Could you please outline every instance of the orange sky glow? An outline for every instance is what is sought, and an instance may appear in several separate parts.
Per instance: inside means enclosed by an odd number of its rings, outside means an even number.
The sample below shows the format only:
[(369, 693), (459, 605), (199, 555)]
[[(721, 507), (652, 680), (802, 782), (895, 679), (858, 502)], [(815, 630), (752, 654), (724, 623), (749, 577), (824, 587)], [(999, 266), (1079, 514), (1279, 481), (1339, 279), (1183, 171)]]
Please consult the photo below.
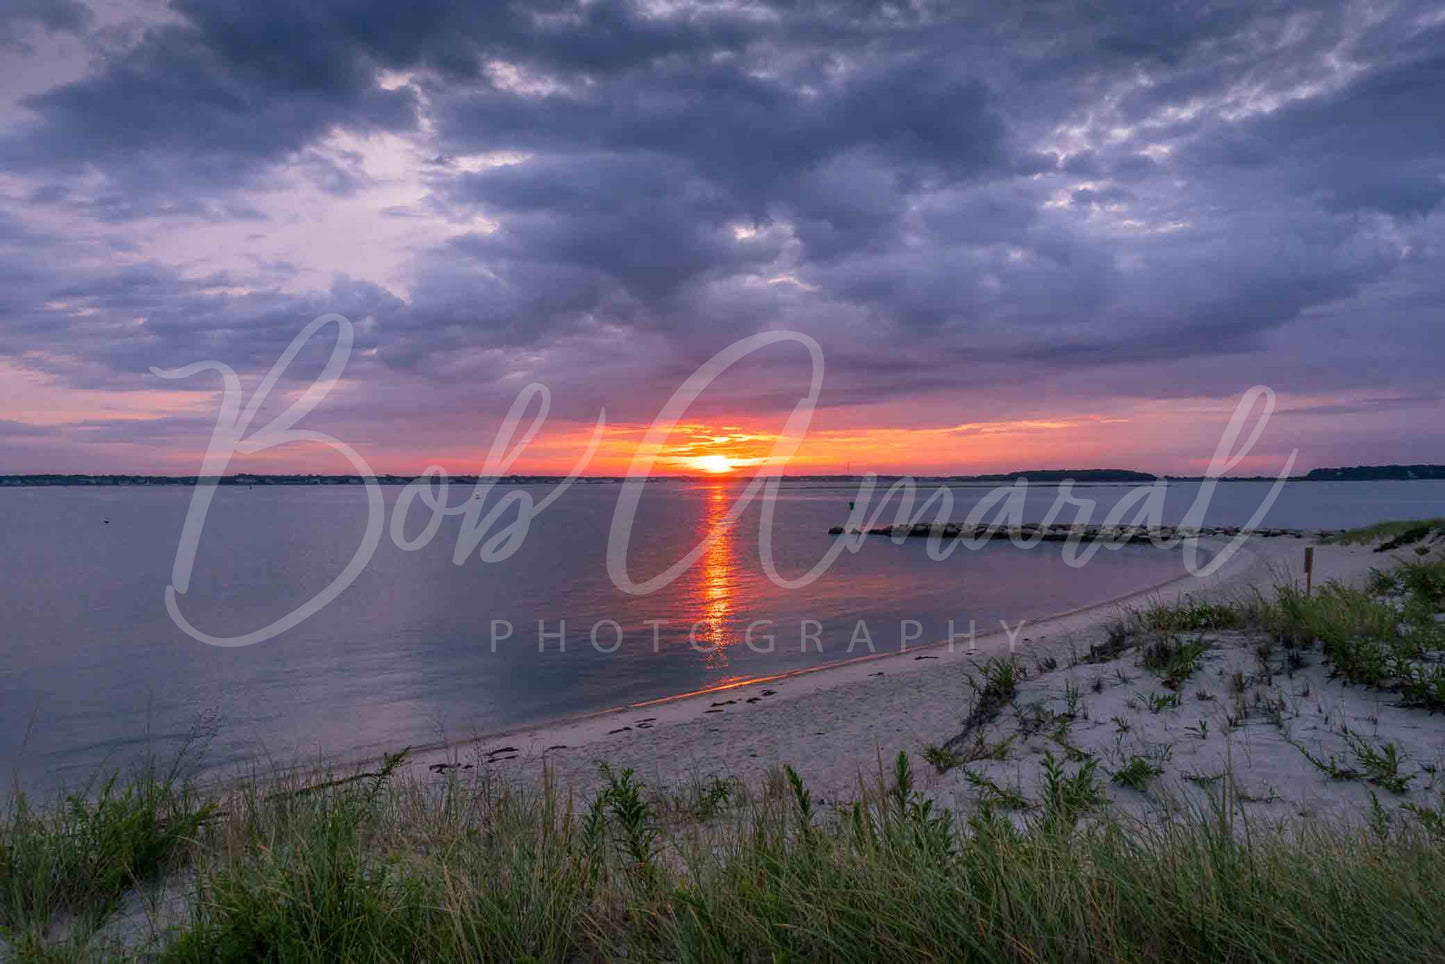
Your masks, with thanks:
[[(1156, 417), (1143, 423), (1121, 418), (1080, 417), (963, 424), (930, 428), (863, 427), (813, 427), (782, 471), (787, 475), (880, 474), (906, 473), (930, 475), (977, 474), (1024, 469), (1110, 467), (1189, 474), (1205, 471), (1216, 440), (1212, 421), (1185, 427)], [(680, 424), (654, 454), (651, 475), (749, 476), (768, 464), (777, 434), (730, 424)], [(565, 475), (572, 471), (590, 439), (592, 426), (553, 422), (542, 430), (512, 467), (511, 474)], [(482, 444), (410, 451), (360, 444), (356, 446), (379, 473), (408, 474), (435, 463), (454, 475), (481, 473), (488, 439)], [(233, 461), (233, 471), (276, 472), (346, 472), (339, 458), (317, 446), (296, 445)], [(608, 425), (602, 442), (583, 476), (619, 476), (627, 474), (649, 425)], [(1269, 452), (1249, 457), (1235, 470), (1236, 474), (1276, 474), (1284, 460)], [(1162, 445), (1196, 437), (1197, 458), (1182, 458)]]
[[(936, 411), (884, 405), (843, 406), (817, 409), (807, 434), (781, 471), (789, 475), (853, 473), (955, 475), (1036, 469), (1106, 467), (1175, 474), (1204, 473), (1235, 402), (1230, 399), (1121, 401), (1092, 412), (1032, 411), (1017, 418), (986, 421), (951, 421), (948, 407)], [(71, 463), (5, 466), (10, 472), (57, 471), (193, 474), (198, 471), (220, 397), (209, 391), (117, 391), (62, 388), (43, 375), (1, 362), (0, 399), (0, 421), (26, 427), (37, 441), (67, 440), (75, 456)], [(380, 427), (354, 415), (350, 421), (327, 415), (327, 402), (307, 422), (355, 447), (377, 473), (407, 475), (438, 464), (454, 475), (481, 473), (493, 430), (486, 414), (454, 422), (418, 416), (415, 425)], [(770, 463), (781, 419), (739, 415), (735, 419), (681, 422), (653, 455), (652, 475), (749, 476)], [(510, 469), (513, 474), (566, 475), (586, 450), (593, 425), (550, 418)], [(351, 473), (345, 461), (320, 445), (288, 445), (232, 460), (231, 472)], [(650, 427), (647, 423), (610, 422), (584, 476), (626, 475)], [(1288, 453), (1283, 443), (1320, 419), (1312, 417), (1276, 422), (1261, 448), (1234, 468), (1234, 474), (1278, 474)], [(336, 405), (357, 402), (356, 386), (340, 385)], [(184, 430), (169, 431), (167, 419), (184, 418)], [(1295, 472), (1310, 468), (1307, 447)], [(22, 452), (27, 435), (19, 435), (16, 450)]]

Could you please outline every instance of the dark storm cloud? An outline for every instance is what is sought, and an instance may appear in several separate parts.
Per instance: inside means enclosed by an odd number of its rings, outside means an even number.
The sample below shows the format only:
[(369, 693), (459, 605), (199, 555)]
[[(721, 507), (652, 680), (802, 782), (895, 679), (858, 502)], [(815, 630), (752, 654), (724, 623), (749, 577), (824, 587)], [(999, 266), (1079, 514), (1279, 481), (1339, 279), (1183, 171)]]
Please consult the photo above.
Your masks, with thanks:
[(1445, 99), (1445, 24), (1428, 31), (1433, 40), (1420, 57), (1387, 66), (1338, 91), (1289, 105), (1267, 116), (1235, 125), (1218, 125), (1196, 143), (1186, 161), (1222, 173), (1235, 172), (1244, 177), (1270, 178), (1330, 212), (1375, 211), (1400, 218), (1430, 214), (1445, 196), (1441, 161), (1445, 154), (1445, 129), (1436, 106)]
[[(373, 349), (382, 324), (406, 310), (401, 300), (373, 283), (337, 277), (327, 291), (301, 296), (270, 289), (232, 293), (236, 280), (223, 273), (193, 278), (152, 260), (113, 268), (77, 266), (61, 275), (40, 260), (11, 252), (0, 272), (0, 305), (6, 320), (0, 331), (0, 353), (23, 357), (29, 367), (63, 377), (78, 387), (137, 388), (149, 379), (150, 367), (176, 367), (213, 358), (244, 372), (264, 371), (275, 361), (307, 320), (334, 311), (357, 323), (356, 350)], [(299, 364), (292, 378), (314, 377), (314, 369)], [(324, 347), (316, 344), (302, 358), (314, 362)], [(67, 250), (63, 240), (57, 239), (50, 250)], [(352, 368), (365, 368), (365, 355), (353, 362)]]
[(29, 49), (26, 37), (30, 30), (37, 27), (52, 33), (66, 32), (73, 33), (82, 33), (92, 21), (91, 10), (78, 0), (7, 0), (6, 5), (0, 9), (0, 51), (7, 47)]
[[(159, 195), (171, 204), (137, 204), (133, 216), (194, 213), (197, 202), (187, 196), (258, 186), (255, 180), (339, 128), (357, 132), (413, 130), (417, 122), (417, 93), (412, 87), (385, 88), (377, 71), (426, 69), (445, 82), (475, 78), (490, 49), (524, 50), (540, 43), (560, 52), (578, 69), (607, 69), (611, 64), (693, 50), (698, 44), (737, 44), (742, 36), (729, 28), (727, 15), (700, 16), (680, 25), (644, 17), (628, 4), (575, 7), (576, 21), (561, 30), (538, 27), (546, 11), (505, 4), (459, 4), (446, 0), (401, 4), (346, 0), (312, 5), (273, 0), (179, 0), (171, 6), (181, 21), (149, 26), (136, 44), (109, 54), (94, 74), (23, 100), (35, 119), (0, 140), (0, 162), (19, 169), (95, 166), (128, 195)], [(52, 28), (79, 29), (86, 8), (65, 0), (54, 8), (44, 7), (43, 22)], [(41, 18), (42, 6), (23, 3), (12, 18)]]
[(237, 8), (246, 14), (224, 19), (220, 5), (207, 6), (204, 19), (153, 26), (131, 47), (107, 60), (91, 75), (23, 100), (35, 117), (0, 139), (0, 163), (15, 170), (43, 172), (97, 170), (106, 175), (111, 195), (128, 199), (111, 205), (117, 216), (140, 217), (169, 213), (194, 214), (205, 202), (198, 195), (255, 186), (255, 177), (339, 127), (363, 132), (410, 129), (416, 123), (414, 90), (386, 90), (378, 85), (374, 61), (362, 50), (337, 38), (268, 16), (263, 4)]
[[(1445, 196), (1445, 25), (1422, 3), (1374, 11), (1346, 3), (1041, 3), (1007, 9), (981, 4), (782, 3), (747, 5), (540, 4), (196, 2), (174, 3), (175, 20), (149, 26), (132, 45), (107, 46), (88, 75), (23, 99), (30, 117), (0, 137), (0, 164), (28, 181), (15, 211), (59, 212), (117, 226), (133, 220), (264, 219), (249, 194), (274, 176), (295, 174), (335, 197), (357, 196), (373, 184), (356, 155), (323, 146), (333, 134), (401, 133), (425, 156), (426, 202), (386, 209), (395, 218), (493, 225), (418, 251), (406, 299), (362, 278), (307, 296), (273, 289), (284, 270), (202, 277), (160, 262), (56, 271), (71, 240), (55, 240), (49, 253), (18, 239), (0, 277), (6, 353), (40, 352), (51, 369), (91, 383), (201, 356), (264, 367), (308, 318), (329, 310), (371, 320), (361, 338), (375, 364), (412, 374), (480, 378), (525, 372), (587, 393), (587, 362), (645, 343), (627, 370), (662, 383), (723, 343), (759, 328), (785, 326), (811, 332), (825, 345), (833, 390), (859, 401), (957, 390), (963, 365), (977, 384), (1022, 395), (1021, 370), (1079, 396), (1229, 393), (1268, 377), (1280, 390), (1392, 384), (1379, 398), (1419, 396), (1441, 351), (1440, 205)], [(83, 30), (85, 16), (61, 11), (42, 21), (49, 30)], [(1350, 318), (1369, 320), (1374, 338), (1351, 335)], [(787, 397), (761, 384), (755, 398)]]
[(709, 182), (692, 176), (672, 159), (640, 156), (623, 157), (583, 155), (499, 167), (464, 179), (457, 191), (485, 198), (488, 209), (502, 214), (503, 229), (470, 245), (474, 256), (481, 259), (549, 261), (599, 269), (642, 298), (662, 296), (682, 282), (710, 270), (732, 271), (748, 260), (725, 225), (736, 209)]

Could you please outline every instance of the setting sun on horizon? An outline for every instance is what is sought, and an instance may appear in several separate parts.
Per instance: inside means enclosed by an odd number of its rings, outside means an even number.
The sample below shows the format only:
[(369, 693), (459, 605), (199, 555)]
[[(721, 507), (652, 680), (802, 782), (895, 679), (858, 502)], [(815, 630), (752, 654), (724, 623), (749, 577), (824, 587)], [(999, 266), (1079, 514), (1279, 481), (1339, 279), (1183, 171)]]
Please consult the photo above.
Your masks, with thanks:
[(727, 456), (715, 454), (698, 457), (692, 460), (692, 464), (698, 469), (705, 472), (715, 474), (725, 474), (731, 472), (734, 467), (732, 462)]

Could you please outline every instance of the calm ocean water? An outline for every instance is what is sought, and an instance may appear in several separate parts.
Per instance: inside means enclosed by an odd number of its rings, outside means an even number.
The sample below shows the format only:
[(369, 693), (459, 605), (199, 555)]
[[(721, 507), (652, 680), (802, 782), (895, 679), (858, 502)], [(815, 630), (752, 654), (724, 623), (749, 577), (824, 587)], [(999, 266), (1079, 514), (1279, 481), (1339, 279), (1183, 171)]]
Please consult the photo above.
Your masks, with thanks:
[[(195, 642), (170, 623), (163, 599), (191, 492), (182, 488), (21, 488), (0, 490), (5, 576), (0, 586), (0, 762), (30, 787), (78, 782), (102, 765), (123, 765), (151, 748), (163, 751), (206, 715), (218, 722), (207, 762), (223, 768), (267, 757), (281, 762), (324, 756), (357, 757), (408, 744), (433, 743), (866, 654), (862, 641), (847, 651), (858, 620), (864, 620), (877, 650), (897, 650), (903, 619), (922, 623), (921, 642), (944, 638), (951, 618), (957, 631), (1028, 620), (1140, 589), (1184, 573), (1178, 553), (1141, 546), (1099, 553), (1082, 570), (1065, 566), (1055, 543), (1024, 551), (1002, 543), (932, 562), (919, 539), (900, 545), (873, 538), (807, 589), (786, 592), (771, 583), (759, 566), (756, 505), (686, 573), (656, 594), (637, 597), (618, 592), (606, 573), (605, 552), (618, 486), (576, 485), (537, 519), (521, 550), (505, 562), (451, 564), (459, 523), (449, 519), (426, 549), (403, 553), (385, 537), (366, 570), (333, 605), (281, 637), (242, 649), (217, 649)], [(366, 528), (365, 492), (349, 487), (220, 488), (206, 526), (184, 612), (202, 630), (220, 635), (251, 631), (282, 616), (324, 587), (349, 560)], [(1395, 518), (1445, 515), (1445, 483), (1290, 483), (1264, 522), (1283, 527), (1346, 527)], [(653, 484), (645, 494), (632, 540), (629, 571), (640, 580), (661, 571), (699, 542), (725, 515), (739, 486), (722, 482)], [(828, 549), (827, 527), (846, 521), (850, 487), (792, 482), (780, 494), (773, 543), (783, 573), (801, 574)], [(1268, 484), (1232, 483), (1218, 488), (1207, 522), (1241, 525), (1263, 500)], [(614, 620), (624, 633), (615, 653), (598, 652), (589, 634), (599, 620)], [(745, 646), (744, 630), (753, 620), (772, 620), (773, 652)], [(1195, 484), (1170, 486), (1168, 521), (1178, 521), (1194, 498)], [(1128, 487), (1091, 485), (1074, 491), (1099, 502), (1098, 519)], [(1057, 492), (1041, 485), (1029, 491), (1029, 519), (1041, 518)], [(954, 518), (961, 518), (986, 488), (958, 488)], [(805, 618), (819, 621), (819, 650), (800, 639)], [(511, 623), (513, 636), (491, 648), (493, 619)], [(598, 642), (610, 649), (617, 631), (604, 625)], [(387, 488), (388, 516), (400, 489)]]

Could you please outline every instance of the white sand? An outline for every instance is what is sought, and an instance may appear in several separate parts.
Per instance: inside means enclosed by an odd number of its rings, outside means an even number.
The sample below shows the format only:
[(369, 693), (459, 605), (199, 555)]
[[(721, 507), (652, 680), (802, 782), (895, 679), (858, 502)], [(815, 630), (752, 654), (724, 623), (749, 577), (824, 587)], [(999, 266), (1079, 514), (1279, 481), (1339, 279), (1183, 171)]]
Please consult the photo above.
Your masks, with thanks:
[[(1331, 780), (1309, 763), (1291, 740), (1318, 755), (1353, 762), (1340, 729), (1399, 744), (1410, 759), (1402, 771), (1414, 773), (1445, 758), (1445, 718), (1391, 707), (1392, 695), (1330, 681), (1315, 652), (1309, 665), (1285, 676), (1282, 652), (1273, 656), (1276, 671), (1267, 682), (1255, 654), (1256, 640), (1236, 634), (1209, 634), (1213, 647), (1188, 685), (1180, 708), (1153, 713), (1141, 704), (1150, 694), (1167, 692), (1153, 674), (1134, 666), (1132, 653), (1111, 664), (1072, 664), (1125, 608), (1155, 601), (1218, 597), (1267, 588), (1290, 576), (1303, 582), (1304, 540), (1256, 537), (1210, 579), (1186, 577), (1144, 593), (1025, 625), (1018, 652), (1031, 676), (986, 735), (991, 743), (1015, 733), (1007, 760), (971, 765), (970, 770), (1035, 798), (1043, 752), (1064, 760), (1064, 746), (1045, 732), (1026, 737), (1021, 719), (1034, 703), (1063, 714), (1066, 688), (1077, 687), (1080, 706), (1064, 741), (1096, 758), (1103, 779), (1135, 754), (1163, 761), (1165, 772), (1147, 794), (1111, 785), (1114, 801), (1132, 810), (1149, 810), (1168, 798), (1196, 793), (1185, 775), (1212, 776), (1229, 767), (1241, 792), (1272, 813), (1309, 815), (1368, 806), (1373, 788), (1386, 806), (1434, 797), (1434, 774), (1419, 772), (1407, 795), (1397, 797), (1360, 781)], [(631, 768), (656, 788), (714, 776), (736, 777), (753, 783), (779, 764), (793, 765), (825, 801), (855, 797), (860, 776), (871, 781), (879, 766), (902, 750), (912, 755), (926, 792), (948, 805), (959, 805), (978, 796), (959, 769), (938, 777), (922, 760), (923, 749), (957, 734), (971, 703), (967, 677), (988, 657), (1008, 652), (1008, 638), (1001, 632), (978, 638), (977, 653), (940, 646), (913, 649), (743, 686), (594, 714), (577, 720), (497, 735), (468, 746), (434, 749), (416, 757), (418, 764), (454, 763), (488, 767), (513, 775), (537, 774), (544, 758), (563, 784), (581, 792), (596, 782), (599, 763)], [(1333, 579), (1354, 583), (1390, 560), (1365, 547), (1316, 546), (1314, 584)], [(1228, 684), (1237, 668), (1248, 677), (1242, 710)], [(1040, 675), (1035, 667), (1052, 654), (1060, 668)]]

